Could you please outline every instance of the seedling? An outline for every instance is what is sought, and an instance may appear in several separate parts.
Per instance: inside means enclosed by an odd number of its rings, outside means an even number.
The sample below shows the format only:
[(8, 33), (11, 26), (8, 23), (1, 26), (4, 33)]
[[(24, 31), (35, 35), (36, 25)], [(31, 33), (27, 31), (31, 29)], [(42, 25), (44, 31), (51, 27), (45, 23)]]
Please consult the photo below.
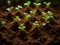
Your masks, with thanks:
[(49, 8), (51, 4), (51, 2), (46, 3), (48, 2), (44, 2), (44, 4), (45, 4), (47, 8)]
[(29, 2), (24, 3), (24, 7), (25, 5), (28, 9), (29, 5), (30, 7), (31, 1), (27, 1)]
[(21, 20), (19, 17), (20, 16), (16, 16), (14, 20), (17, 22)]
[(0, 25), (5, 25), (6, 23), (7, 22), (2, 20), (0, 23), (2, 24)]
[(43, 19), (46, 21), (50, 19), (50, 17), (44, 12), (42, 12)]
[(39, 25), (38, 21), (36, 21), (32, 24), (36, 27)]
[(22, 30), (24, 30), (26, 27), (25, 28), (24, 24), (20, 24), (20, 26), (18, 28)]
[(6, 9), (8, 12), (12, 12), (13, 11), (13, 7), (10, 7)]
[(24, 15), (27, 21), (28, 20), (30, 20), (28, 19), (32, 16), (28, 15), (30, 14), (24, 13)]
[(50, 19), (53, 19), (52, 12), (50, 11), (47, 12), (49, 13), (42, 12), (43, 19), (45, 20), (43, 25), (45, 25), (50, 22)]
[(42, 4), (40, 3), (34, 3), (34, 6), (37, 8)]
[(18, 11), (23, 7), (19, 5), (15, 8), (17, 11)]
[(48, 15), (53, 19), (55, 17), (51, 16), (54, 14), (50, 11), (48, 11)]
[(37, 11), (36, 9), (32, 11), (29, 12), (33, 14), (31, 15), (36, 15)]
[(7, 0), (8, 5), (12, 4), (11, 3), (11, 1), (9, 0)]

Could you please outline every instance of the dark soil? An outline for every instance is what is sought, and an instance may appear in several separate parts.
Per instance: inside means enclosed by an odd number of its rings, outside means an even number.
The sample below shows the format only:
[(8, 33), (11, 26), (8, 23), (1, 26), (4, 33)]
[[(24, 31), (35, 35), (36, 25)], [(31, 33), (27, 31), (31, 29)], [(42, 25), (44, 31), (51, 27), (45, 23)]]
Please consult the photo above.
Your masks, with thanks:
[[(26, 12), (30, 14), (30, 12), (29, 12), (30, 10), (34, 10), (35, 8), (29, 7), (27, 10), (26, 8), (21, 9), (19, 12), (15, 10), (12, 13), (10, 13), (6, 11), (6, 8), (7, 6), (5, 6), (5, 7), (4, 6), (0, 7), (0, 22), (1, 20), (5, 20), (7, 23), (5, 26), (2, 26), (0, 25), (0, 45), (60, 45), (60, 10), (59, 7), (57, 6), (57, 8), (54, 7), (53, 6), (47, 9), (47, 8), (44, 7), (43, 9), (42, 7), (39, 7), (38, 12), (37, 13), (36, 16), (30, 18), (30, 20), (28, 21), (25, 20), (25, 18), (24, 18), (23, 13)], [(42, 11), (47, 12), (49, 10), (52, 11), (54, 14), (53, 15), (54, 16), (54, 19), (53, 20), (51, 20), (51, 22), (45, 26), (42, 26), (42, 23), (43, 23), (42, 15), (41, 14)], [(25, 26), (27, 27), (25, 29), (24, 31), (20, 30), (20, 29), (18, 29), (18, 26), (22, 23), (24, 23)], [(22, 20), (18, 22), (15, 22), (14, 19), (17, 14)], [(32, 24), (34, 21), (38, 21), (39, 22), (39, 26), (38, 27), (34, 27)], [(3, 8), (4, 7), (4, 8)], [(32, 16), (32, 15), (31, 15)]]

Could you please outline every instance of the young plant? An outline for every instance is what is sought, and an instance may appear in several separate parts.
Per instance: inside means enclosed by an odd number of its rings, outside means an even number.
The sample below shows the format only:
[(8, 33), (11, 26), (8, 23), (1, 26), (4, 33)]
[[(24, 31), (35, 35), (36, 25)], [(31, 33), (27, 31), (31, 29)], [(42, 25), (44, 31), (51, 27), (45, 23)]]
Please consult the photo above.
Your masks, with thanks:
[(43, 19), (46, 21), (50, 19), (50, 17), (44, 12), (42, 12)]
[(5, 25), (6, 23), (7, 22), (2, 20), (0, 23), (2, 24), (0, 25)]
[(16, 16), (14, 20), (17, 22), (21, 20), (19, 16)]
[(40, 3), (34, 3), (34, 6), (37, 8), (42, 4)]
[(30, 14), (24, 13), (24, 15), (27, 21), (28, 20), (30, 20), (28, 19), (32, 16), (28, 15)]
[(49, 13), (42, 12), (42, 15), (44, 20), (44, 24), (42, 25), (45, 25), (50, 22), (50, 19), (53, 19), (52, 12), (50, 11), (47, 12)]
[(10, 7), (6, 9), (8, 12), (12, 12), (14, 7)]
[(37, 11), (36, 9), (32, 11), (29, 12), (32, 13), (33, 16), (36, 15)]
[(25, 5), (28, 9), (29, 5), (30, 7), (31, 1), (27, 1), (29, 2), (24, 3), (24, 7)]
[(54, 14), (50, 11), (48, 11), (48, 14), (50, 17), (51, 18), (53, 19), (54, 17), (52, 15)]
[(51, 4), (51, 2), (46, 3), (48, 2), (44, 2), (44, 4), (45, 4), (47, 8), (49, 8)]
[(18, 27), (20, 30), (24, 30), (26, 27), (25, 28), (24, 24), (20, 24), (20, 26)]
[(11, 4), (11, 0), (7, 0), (8, 5), (10, 5)]
[(23, 7), (19, 5), (15, 8), (17, 11), (18, 11)]
[(39, 25), (38, 21), (36, 21), (32, 24), (36, 27)]

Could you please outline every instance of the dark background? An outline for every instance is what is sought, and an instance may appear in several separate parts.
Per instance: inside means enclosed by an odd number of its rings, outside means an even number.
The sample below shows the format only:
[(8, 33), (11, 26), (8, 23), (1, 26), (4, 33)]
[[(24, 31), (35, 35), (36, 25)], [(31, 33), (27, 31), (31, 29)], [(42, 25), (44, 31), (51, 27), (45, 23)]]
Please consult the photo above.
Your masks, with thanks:
[[(10, 3), (15, 3), (19, 4), (22, 3), (23, 4), (25, 2), (29, 1), (36, 2), (34, 1), (39, 2), (44, 2), (44, 1), (48, 2), (52, 2), (54, 4), (60, 4), (60, 0), (9, 0), (12, 2)], [(7, 0), (0, 0), (0, 4), (6, 4), (7, 2)]]

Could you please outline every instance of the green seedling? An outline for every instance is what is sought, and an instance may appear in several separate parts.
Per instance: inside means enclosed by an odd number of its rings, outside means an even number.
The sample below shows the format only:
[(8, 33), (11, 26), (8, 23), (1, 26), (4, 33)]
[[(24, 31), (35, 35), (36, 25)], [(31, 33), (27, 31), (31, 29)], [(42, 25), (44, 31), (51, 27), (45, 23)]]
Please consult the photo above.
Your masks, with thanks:
[(36, 21), (32, 24), (36, 27), (39, 25), (38, 21)]
[(12, 12), (14, 7), (10, 7), (6, 9), (8, 12)]
[(5, 25), (6, 23), (6, 21), (1, 21), (1, 23), (0, 21), (1, 25)]
[(11, 3), (11, 1), (9, 0), (7, 0), (8, 5), (12, 4)]
[(53, 19), (52, 13), (53, 14), (51, 11), (48, 11), (48, 13), (42, 12), (43, 19), (45, 20), (43, 25), (45, 25), (50, 22), (50, 19)]
[(29, 12), (33, 14), (31, 15), (36, 15), (37, 11), (36, 9), (32, 11)]
[(17, 22), (21, 20), (19, 16), (16, 16), (14, 20)]
[(24, 24), (20, 24), (20, 26), (18, 27), (20, 30), (24, 30), (26, 27), (25, 28)]
[(34, 3), (34, 6), (37, 8), (42, 4), (40, 3)]
[(23, 6), (18, 5), (15, 9), (18, 11), (23, 8), (21, 7)]
[(25, 5), (28, 9), (29, 5), (30, 7), (31, 1), (27, 1), (29, 2), (24, 3), (24, 7)]
[(54, 17), (52, 15), (54, 14), (50, 11), (48, 11), (48, 14), (50, 17), (51, 18), (53, 19)]
[(50, 17), (44, 12), (42, 12), (43, 19), (46, 21), (50, 19)]
[(28, 19), (32, 16), (28, 15), (30, 14), (24, 13), (24, 15), (27, 21), (28, 20), (30, 20)]
[(47, 8), (49, 8), (51, 4), (51, 2), (46, 3), (48, 2), (44, 2), (44, 4), (45, 4)]

